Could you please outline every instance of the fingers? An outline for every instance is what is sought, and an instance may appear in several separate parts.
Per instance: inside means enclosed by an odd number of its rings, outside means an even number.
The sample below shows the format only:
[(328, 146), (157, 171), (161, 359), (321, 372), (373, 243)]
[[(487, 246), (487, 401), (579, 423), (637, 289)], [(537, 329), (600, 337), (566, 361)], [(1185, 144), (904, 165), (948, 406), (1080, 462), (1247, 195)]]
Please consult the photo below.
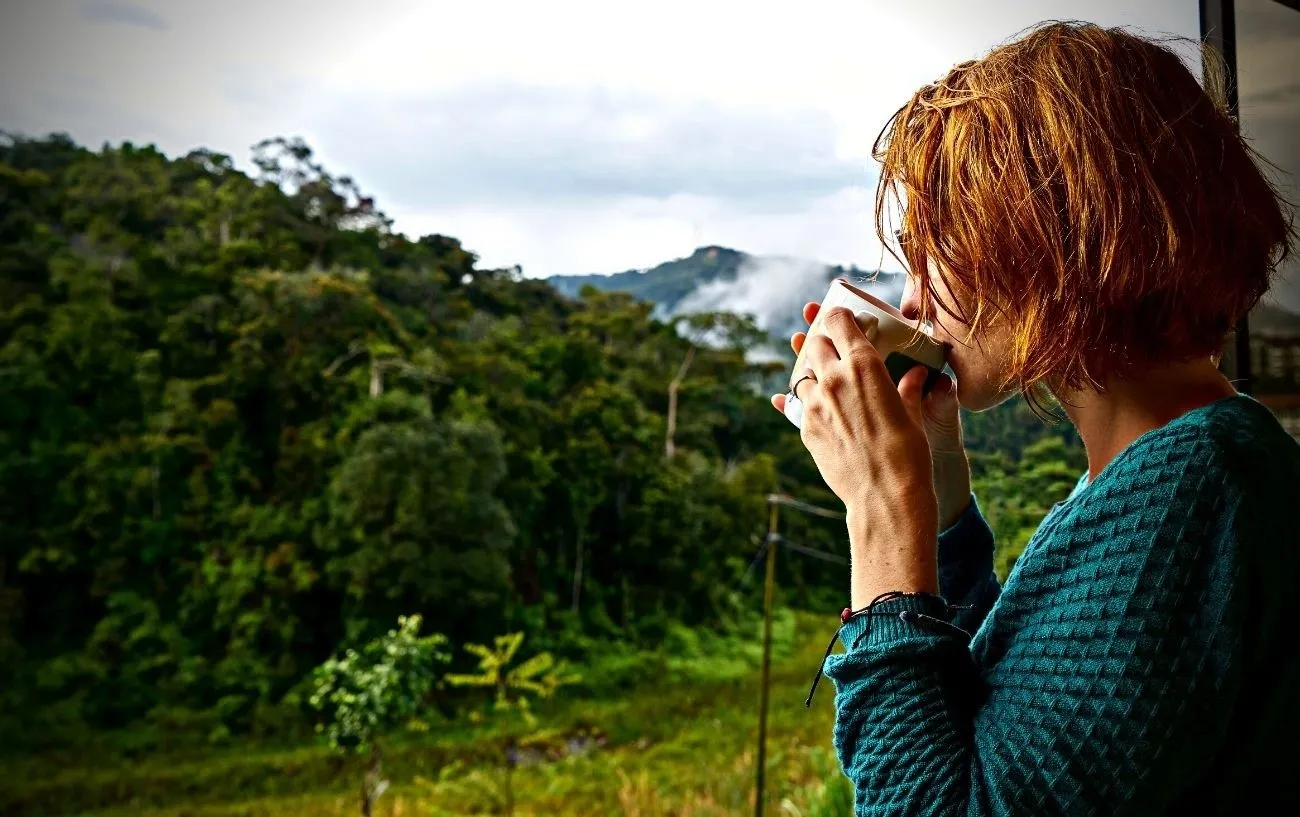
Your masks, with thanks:
[[(864, 335), (871, 344), (876, 344), (879, 336), (879, 318), (865, 311), (856, 316)], [(807, 337), (807, 332), (795, 332), (791, 337), (790, 346), (796, 355), (800, 353)], [(804, 318), (811, 324), (819, 309), (819, 305), (815, 303), (810, 303), (805, 306)]]
[(930, 371), (924, 366), (918, 365), (909, 370), (899, 381), (897, 389), (905, 409), (911, 418), (919, 427), (923, 427), (924, 420), (923, 413), (923, 395), (924, 385)]
[(879, 318), (875, 315), (865, 312), (857, 314), (856, 319), (865, 336), (871, 344), (875, 345), (879, 337)]
[(934, 454), (964, 454), (964, 446), (962, 438), (959, 404), (956, 384), (948, 375), (943, 374), (925, 398), (923, 404), (926, 434)]
[(941, 374), (934, 386), (924, 400), (924, 406), (928, 419), (932, 425), (936, 424), (941, 427), (951, 426), (955, 427), (959, 425), (959, 408), (954, 381), (946, 374)]
[(819, 378), (831, 367), (839, 361), (841, 357), (837, 350), (836, 344), (826, 335), (818, 333), (806, 339), (805, 346), (805, 362)]
[(853, 313), (843, 307), (835, 307), (823, 317), (821, 328), (833, 343), (841, 358), (856, 354), (864, 347), (871, 347), (871, 343)]
[[(805, 322), (810, 325), (815, 319), (820, 309), (820, 304), (816, 302), (809, 302), (804, 305), (802, 312), (802, 316)], [(791, 347), (795, 354), (799, 354), (807, 336), (806, 332), (797, 332), (792, 335), (790, 343)]]
[(957, 404), (955, 384), (949, 375), (942, 373), (938, 378), (935, 384), (925, 399), (928, 408), (938, 415), (944, 415), (951, 413), (955, 416), (958, 408)]
[(798, 399), (790, 399), (784, 394), (772, 395), (771, 402), (774, 408), (802, 431), (803, 401)]

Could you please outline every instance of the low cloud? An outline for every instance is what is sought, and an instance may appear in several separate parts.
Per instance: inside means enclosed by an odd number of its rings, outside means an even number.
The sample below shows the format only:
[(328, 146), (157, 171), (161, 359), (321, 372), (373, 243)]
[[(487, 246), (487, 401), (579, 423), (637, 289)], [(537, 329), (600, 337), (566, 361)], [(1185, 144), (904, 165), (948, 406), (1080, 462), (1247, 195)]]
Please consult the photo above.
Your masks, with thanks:
[(797, 316), (801, 303), (818, 298), (827, 285), (830, 273), (825, 265), (800, 259), (780, 258), (753, 258), (741, 266), (734, 281), (714, 280), (698, 288), (679, 304), (677, 313), (720, 311), (752, 315), (761, 329), (770, 330), (789, 322), (792, 314)]
[[(752, 315), (760, 328), (780, 338), (802, 328), (801, 313), (804, 303), (822, 299), (834, 274), (834, 269), (813, 261), (782, 257), (754, 257), (741, 266), (735, 279), (730, 281), (714, 280), (698, 288), (683, 300), (676, 309), (677, 314), (711, 311), (721, 311)], [(901, 276), (886, 274), (870, 280), (864, 275), (853, 282), (866, 288), (878, 297), (896, 304), (901, 297)]]

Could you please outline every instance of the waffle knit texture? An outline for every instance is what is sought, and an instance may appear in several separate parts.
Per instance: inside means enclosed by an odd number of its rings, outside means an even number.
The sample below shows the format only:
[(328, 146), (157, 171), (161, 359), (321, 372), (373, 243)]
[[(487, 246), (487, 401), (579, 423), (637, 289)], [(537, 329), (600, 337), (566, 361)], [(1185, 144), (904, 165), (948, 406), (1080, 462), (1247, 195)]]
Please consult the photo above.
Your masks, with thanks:
[[(1239, 394), (1199, 408), (1135, 440), (1090, 483), (1084, 477), (1069, 498), (1052, 508), (1001, 587), (992, 570), (993, 536), (975, 504), (939, 541), (941, 594), (952, 604), (973, 606), (953, 614), (932, 597), (909, 597), (881, 603), (876, 610), (894, 615), (852, 618), (839, 633), (846, 652), (828, 657), (824, 669), (837, 688), (834, 747), (855, 789), (857, 815), (1122, 815), (1300, 813), (1300, 775), (1295, 766), (1295, 741), (1300, 732), (1300, 641), (1295, 628), (1300, 572), (1300, 447), (1262, 404)], [(907, 609), (949, 621), (972, 635), (923, 629), (898, 618)]]

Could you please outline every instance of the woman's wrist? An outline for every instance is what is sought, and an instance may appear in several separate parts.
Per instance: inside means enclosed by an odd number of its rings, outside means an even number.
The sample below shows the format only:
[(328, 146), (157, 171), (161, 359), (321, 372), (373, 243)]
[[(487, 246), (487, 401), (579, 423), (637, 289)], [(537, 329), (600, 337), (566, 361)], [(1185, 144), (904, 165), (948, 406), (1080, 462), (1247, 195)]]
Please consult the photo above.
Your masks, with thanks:
[(903, 508), (891, 513), (880, 511), (872, 514), (865, 506), (849, 506), (847, 517), (851, 554), (851, 604), (856, 610), (882, 593), (893, 591), (938, 593), (937, 558), (937, 533), (934, 519), (927, 520)]
[(969, 459), (964, 450), (956, 452), (937, 454), (932, 457), (933, 478), (936, 495), (938, 514), (938, 531), (946, 530), (956, 523), (969, 507), (972, 489)]

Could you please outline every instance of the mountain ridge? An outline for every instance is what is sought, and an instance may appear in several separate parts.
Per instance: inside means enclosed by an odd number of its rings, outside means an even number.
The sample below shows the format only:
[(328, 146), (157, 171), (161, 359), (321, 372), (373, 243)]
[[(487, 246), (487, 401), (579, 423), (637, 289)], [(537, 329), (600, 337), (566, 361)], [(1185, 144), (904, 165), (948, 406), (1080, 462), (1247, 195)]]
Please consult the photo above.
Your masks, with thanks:
[(833, 279), (844, 278), (895, 304), (902, 297), (902, 273), (864, 270), (854, 265), (846, 267), (791, 256), (757, 255), (718, 245), (705, 245), (684, 256), (644, 269), (634, 269), (608, 274), (559, 275), (546, 278), (561, 294), (577, 298), (585, 285), (608, 291), (622, 291), (656, 305), (656, 310), (662, 317), (691, 312), (719, 310), (751, 314), (760, 327), (777, 337), (802, 328), (801, 309), (805, 302), (820, 299)]

